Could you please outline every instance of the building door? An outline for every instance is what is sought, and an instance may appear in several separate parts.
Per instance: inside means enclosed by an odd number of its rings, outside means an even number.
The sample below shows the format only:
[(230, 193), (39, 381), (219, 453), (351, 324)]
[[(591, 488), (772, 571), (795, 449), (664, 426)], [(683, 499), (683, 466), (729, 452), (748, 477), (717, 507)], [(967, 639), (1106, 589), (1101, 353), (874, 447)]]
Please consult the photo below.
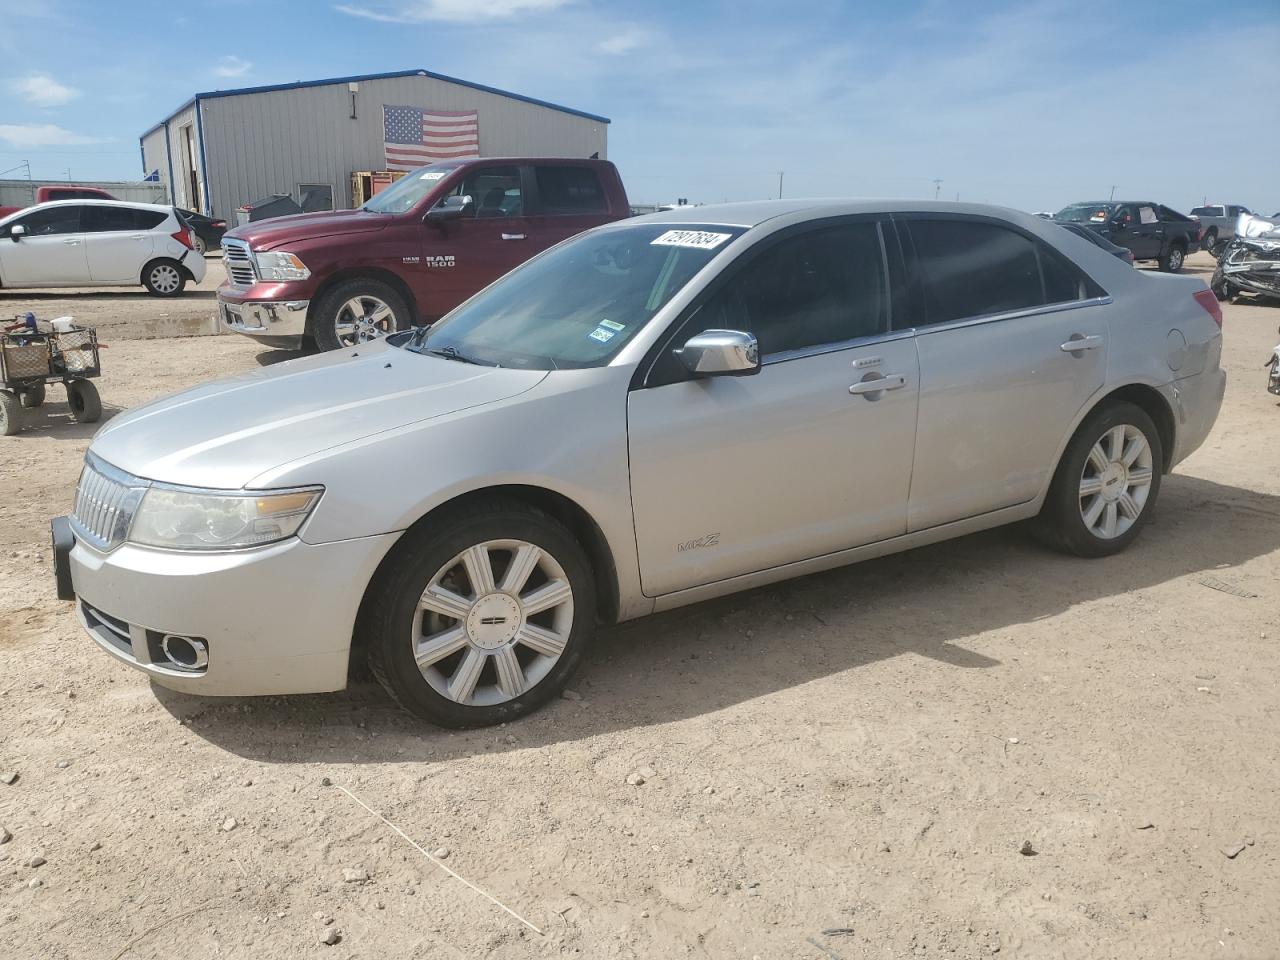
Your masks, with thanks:
[(186, 187), (187, 193), (186, 199), (188, 205), (198, 212), (204, 212), (204, 207), (200, 191), (196, 144), (192, 123), (182, 127), (183, 155), (185, 162), (187, 181)]

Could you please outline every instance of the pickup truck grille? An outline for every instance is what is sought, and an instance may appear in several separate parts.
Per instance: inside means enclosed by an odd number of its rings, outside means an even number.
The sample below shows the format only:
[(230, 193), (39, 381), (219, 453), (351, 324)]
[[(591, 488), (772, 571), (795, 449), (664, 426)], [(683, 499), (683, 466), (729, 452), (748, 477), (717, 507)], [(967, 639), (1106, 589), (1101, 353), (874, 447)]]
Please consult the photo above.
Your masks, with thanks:
[(92, 457), (88, 457), (80, 477), (71, 524), (76, 536), (99, 550), (107, 551), (113, 549), (124, 541), (148, 485), (147, 481), (133, 477)]
[(223, 258), (229, 280), (233, 285), (247, 287), (253, 285), (257, 279), (255, 265), (248, 244), (242, 241), (223, 239), (222, 244)]

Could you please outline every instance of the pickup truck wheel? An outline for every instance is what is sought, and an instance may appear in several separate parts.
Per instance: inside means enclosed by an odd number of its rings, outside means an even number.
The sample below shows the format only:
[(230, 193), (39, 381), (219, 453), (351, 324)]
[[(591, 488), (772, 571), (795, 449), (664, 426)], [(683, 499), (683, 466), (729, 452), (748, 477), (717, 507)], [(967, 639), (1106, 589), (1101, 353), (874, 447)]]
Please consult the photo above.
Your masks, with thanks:
[(544, 704), (564, 687), (595, 631), (595, 584), (585, 553), (567, 529), (549, 515), (518, 502), (496, 498), (466, 505), (406, 536), (380, 569), (365, 598), (358, 629), (368, 648), (370, 670), (397, 703), (420, 718), (448, 727), (476, 727), (514, 720)]
[(409, 306), (401, 295), (387, 283), (373, 279), (357, 278), (340, 283), (325, 294), (314, 307), (308, 321), (309, 333), (319, 348), (326, 351), (359, 345), (407, 328), (411, 322)]
[(142, 281), (148, 292), (154, 296), (167, 298), (179, 296), (183, 291), (186, 281), (186, 273), (178, 262), (168, 258), (152, 261), (145, 266), (142, 273)]
[(1113, 402), (1094, 411), (1084, 421), (1066, 447), (1035, 528), (1041, 539), (1058, 549), (1084, 557), (1103, 557), (1122, 551), (1135, 539), (1155, 506), (1160, 487), (1163, 456), (1160, 435), (1149, 415), (1133, 403)]
[(1201, 246), (1202, 250), (1211, 252), (1217, 241), (1217, 231), (1212, 229), (1207, 232), (1202, 241)]
[(1183, 265), (1185, 257), (1185, 249), (1180, 244), (1175, 244), (1170, 246), (1167, 252), (1159, 258), (1159, 266), (1160, 270), (1165, 272), (1176, 273), (1180, 271)]

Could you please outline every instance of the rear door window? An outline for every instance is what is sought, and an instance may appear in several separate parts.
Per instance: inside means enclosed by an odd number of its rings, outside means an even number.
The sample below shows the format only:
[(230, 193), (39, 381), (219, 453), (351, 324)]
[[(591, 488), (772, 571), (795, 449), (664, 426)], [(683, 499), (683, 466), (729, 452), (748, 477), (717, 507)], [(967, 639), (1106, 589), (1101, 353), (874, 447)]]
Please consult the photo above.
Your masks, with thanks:
[(607, 211), (607, 204), (604, 192), (596, 171), (587, 167), (558, 165), (554, 166), (535, 166), (534, 171), (538, 194), (540, 212), (544, 214), (584, 214)]
[(917, 269), (925, 303), (923, 323), (934, 324), (1041, 306), (1046, 302), (1035, 244), (1027, 237), (1006, 228), (986, 222), (959, 220), (913, 220), (908, 221), (910, 237), (915, 250)]
[(108, 232), (143, 231), (153, 229), (166, 219), (167, 214), (162, 212), (123, 207), (115, 207), (93, 205), (84, 207), (83, 228), (85, 232), (97, 233)]

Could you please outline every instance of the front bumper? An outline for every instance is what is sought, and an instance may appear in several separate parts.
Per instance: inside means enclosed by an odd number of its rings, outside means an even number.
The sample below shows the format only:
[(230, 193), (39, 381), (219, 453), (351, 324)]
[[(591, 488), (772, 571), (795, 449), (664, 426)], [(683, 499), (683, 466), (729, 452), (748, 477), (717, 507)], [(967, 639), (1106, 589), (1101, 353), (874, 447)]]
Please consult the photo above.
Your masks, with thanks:
[(305, 331), (310, 300), (257, 301), (236, 302), (219, 297), (219, 318), (223, 326), (231, 331), (253, 337), (271, 346), (293, 348), (301, 347)]
[[(77, 541), (67, 557), (80, 623), (103, 650), (165, 687), (192, 694), (220, 696), (273, 695), (324, 692), (345, 688), (354, 621), (368, 582), (397, 535), (385, 535), (314, 545), (296, 538), (258, 549), (206, 554), (154, 550), (127, 543), (105, 555)], [(197, 671), (177, 669), (160, 655), (163, 638), (172, 635), (201, 639), (207, 647), (208, 662)]]

